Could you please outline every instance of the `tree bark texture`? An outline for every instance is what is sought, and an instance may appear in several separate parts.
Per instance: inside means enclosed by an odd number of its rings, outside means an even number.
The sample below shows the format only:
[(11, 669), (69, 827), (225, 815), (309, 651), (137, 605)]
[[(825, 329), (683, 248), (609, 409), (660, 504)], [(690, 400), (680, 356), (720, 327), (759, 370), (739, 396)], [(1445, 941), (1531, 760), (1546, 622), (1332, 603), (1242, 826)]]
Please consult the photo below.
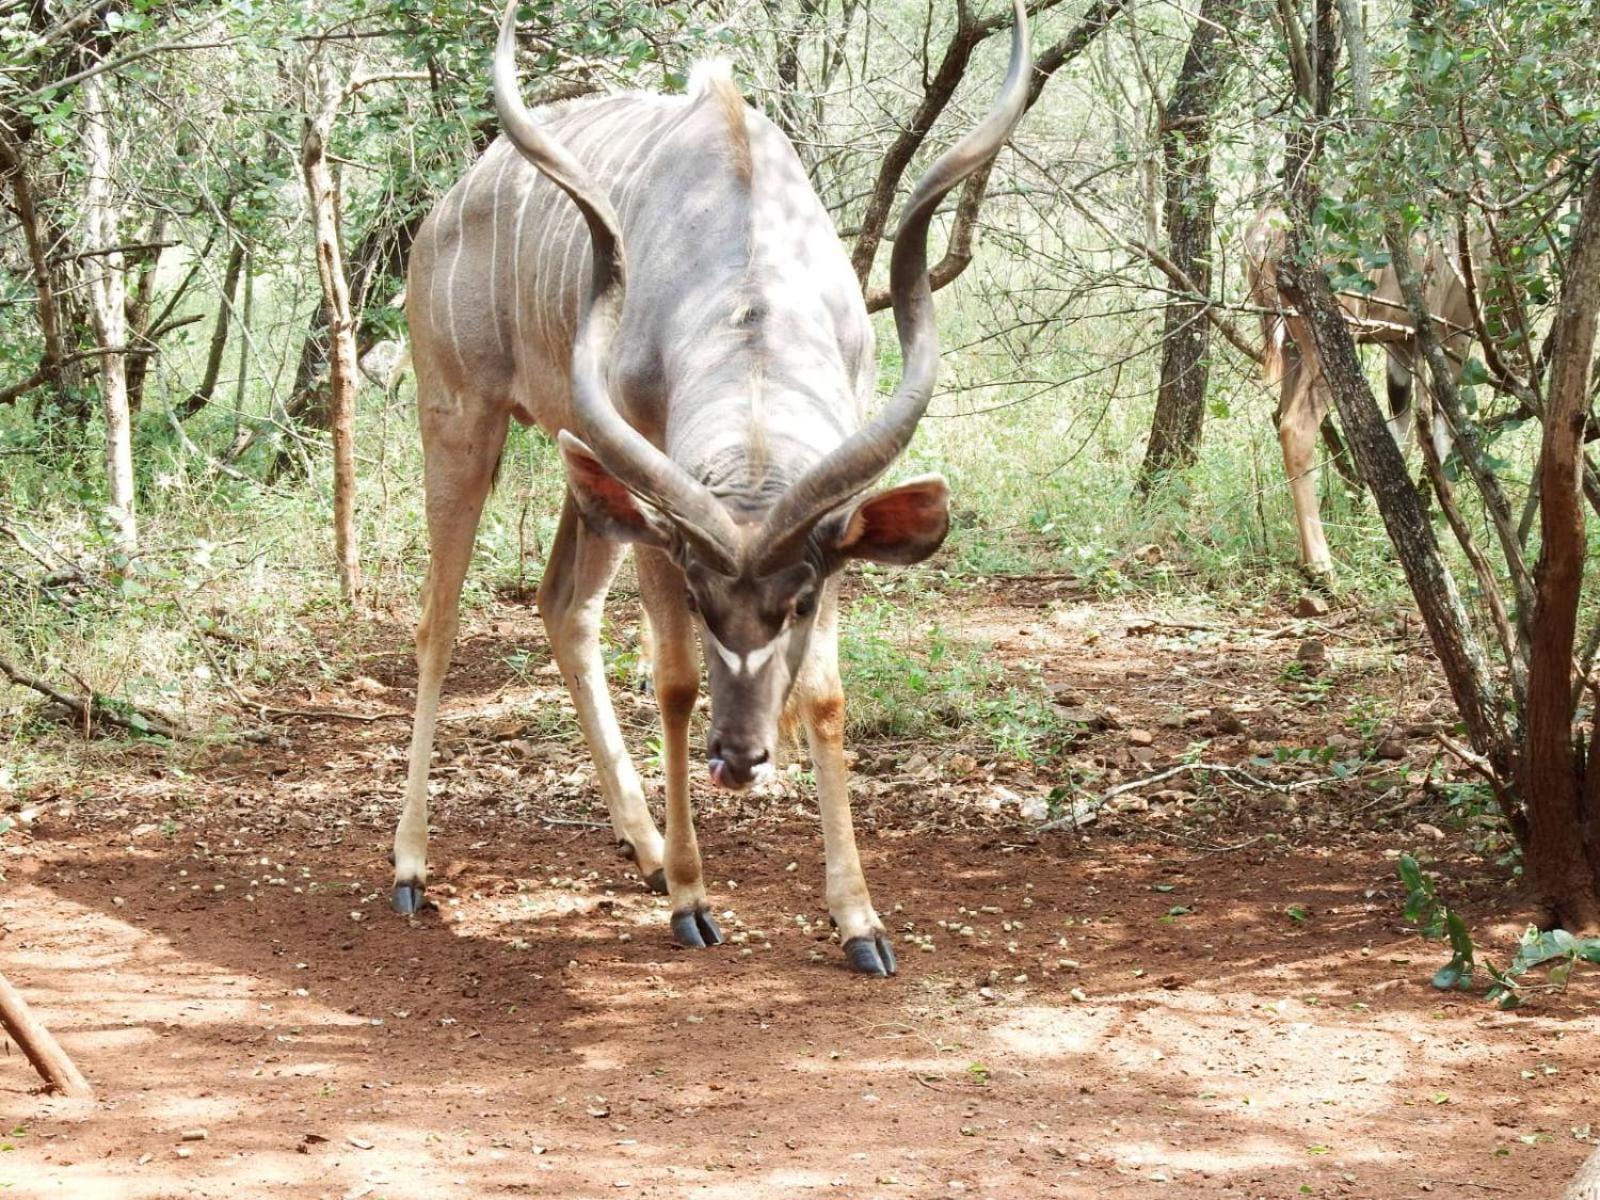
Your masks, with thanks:
[(177, 407), (179, 419), (187, 419), (209, 403), (215, 391), (227, 345), (229, 331), (235, 316), (234, 308), (245, 257), (245, 243), (242, 237), (237, 237), (232, 241), (224, 272), (219, 305), (210, 341), (202, 380), (192, 393)]
[(1561, 1196), (1559, 1200), (1600, 1200), (1600, 1150), (1596, 1150), (1584, 1163)]
[[(0, 132), (0, 173), (9, 183), (35, 289), (36, 315), (43, 346), (40, 363), (29, 387), (48, 385), (53, 391), (58, 409), (75, 412), (81, 404), (77, 391), (82, 382), (82, 371), (70, 359), (70, 348), (64, 331), (72, 326), (63, 309), (62, 299), (49, 258), (49, 237), (30, 177), (22, 144)], [(13, 400), (28, 388), (7, 388), (7, 398)]]
[(107, 248), (119, 245), (120, 219), (115, 193), (106, 80), (96, 75), (83, 83), (86, 169), (85, 217), (91, 252), (84, 260), (96, 336), (100, 350), (100, 387), (104, 426), (108, 511), (115, 527), (114, 539), (126, 554), (137, 549), (134, 478), (131, 444), (131, 423), (126, 378), (127, 323), (123, 253)]
[(68, 1097), (88, 1097), (93, 1094), (90, 1085), (51, 1033), (33, 1014), (23, 996), (0, 974), (0, 1026), (19, 1047), (37, 1071), (54, 1090)]
[(1531, 892), (1557, 923), (1570, 930), (1590, 930), (1600, 926), (1600, 885), (1597, 830), (1584, 820), (1582, 790), (1572, 733), (1574, 698), (1572, 663), (1586, 546), (1582, 484), (1583, 442), (1590, 404), (1589, 384), (1600, 301), (1600, 175), (1594, 175), (1587, 188), (1581, 217), (1569, 254), (1555, 330), (1550, 391), (1543, 427), (1540, 475), (1541, 554), (1535, 572), (1535, 603), (1519, 784), (1529, 820), (1524, 869)]
[(354, 424), (359, 375), (349, 288), (339, 234), (339, 198), (326, 144), (336, 118), (342, 90), (329, 65), (314, 58), (307, 65), (308, 109), (304, 120), (301, 164), (309, 203), (317, 266), (329, 330), (330, 418), (334, 457), (333, 516), (336, 567), (344, 600), (354, 603), (359, 597), (362, 583), (355, 523), (355, 487)]
[(1213, 290), (1211, 253), (1216, 199), (1210, 176), (1212, 117), (1225, 82), (1227, 43), (1221, 39), (1219, 24), (1229, 18), (1232, 0), (1202, 0), (1193, 33), (1172, 93), (1160, 116), (1160, 132), (1165, 170), (1164, 218), (1167, 258), (1194, 283), (1195, 298), (1172, 296), (1165, 309), (1159, 388), (1149, 441), (1138, 479), (1138, 491), (1146, 493), (1163, 474), (1192, 466), (1198, 457), (1202, 438), (1209, 367), (1208, 357), (1210, 325), (1204, 314)]
[(1292, 200), (1289, 245), (1278, 277), (1285, 296), (1300, 313), (1312, 338), (1358, 470), (1369, 485), (1425, 623), (1474, 749), (1486, 757), (1502, 777), (1512, 758), (1487, 658), (1476, 636), (1405, 463), (1362, 371), (1351, 332), (1311, 249), (1308, 211), (1302, 186)]

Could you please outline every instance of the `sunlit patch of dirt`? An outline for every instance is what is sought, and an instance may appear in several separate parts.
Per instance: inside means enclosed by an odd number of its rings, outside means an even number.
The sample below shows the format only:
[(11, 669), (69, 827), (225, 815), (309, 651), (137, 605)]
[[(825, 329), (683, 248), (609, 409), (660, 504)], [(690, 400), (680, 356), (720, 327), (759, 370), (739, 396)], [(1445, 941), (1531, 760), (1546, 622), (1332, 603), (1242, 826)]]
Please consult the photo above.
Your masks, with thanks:
[[(184, 761), (148, 747), (88, 746), (80, 775), (20, 798), (32, 820), (4, 844), (3, 967), (70, 1049), (98, 1091), (92, 1103), (42, 1097), (20, 1054), (0, 1056), (0, 1181), (14, 1195), (151, 1200), (172, 1196), (434, 1197), (507, 1195), (712, 1197), (873, 1196), (1334, 1196), (1387, 1200), (1427, 1192), (1547, 1200), (1580, 1161), (1593, 1077), (1593, 986), (1584, 979), (1514, 1015), (1426, 983), (1440, 956), (1401, 920), (1389, 851), (1422, 848), (1446, 864), (1456, 899), (1484, 926), (1509, 909), (1500, 869), (1473, 854), (1438, 786), (1440, 693), (1412, 630), (1260, 613), (1240, 622), (1092, 601), (1048, 584), (954, 599), (946, 624), (1044, 681), (1078, 730), (1057, 758), (1032, 764), (985, 760), (957, 733), (940, 745), (859, 745), (858, 811), (867, 876), (901, 952), (901, 976), (885, 983), (846, 974), (821, 898), (820, 842), (808, 784), (796, 776), (769, 795), (699, 795), (707, 883), (729, 944), (700, 953), (670, 946), (664, 906), (620, 862), (531, 613), (505, 609), (475, 616), (450, 685), (435, 810), (433, 911), (409, 922), (388, 912), (386, 854), (403, 774), (409, 679), (404, 630), (375, 628), (361, 688), (284, 691), (271, 704), (380, 718), (279, 717), (280, 739)], [(1086, 826), (1045, 828), (1010, 799), (1046, 796), (1094, 802)], [(1181, 773), (1101, 802), (1108, 791), (1198, 759), (1246, 769), (1258, 784)], [(650, 700), (628, 692), (620, 704), (637, 747), (649, 730)]]

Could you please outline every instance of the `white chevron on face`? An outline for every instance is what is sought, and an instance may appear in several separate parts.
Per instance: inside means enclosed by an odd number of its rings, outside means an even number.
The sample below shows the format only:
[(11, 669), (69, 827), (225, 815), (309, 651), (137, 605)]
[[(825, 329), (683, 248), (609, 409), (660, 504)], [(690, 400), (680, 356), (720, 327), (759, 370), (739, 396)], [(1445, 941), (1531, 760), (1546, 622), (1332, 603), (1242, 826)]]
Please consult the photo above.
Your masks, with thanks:
[(754, 676), (774, 655), (784, 652), (787, 648), (790, 631), (786, 629), (766, 644), (744, 654), (740, 654), (724, 646), (709, 629), (705, 628), (706, 640), (736, 676), (743, 675)]

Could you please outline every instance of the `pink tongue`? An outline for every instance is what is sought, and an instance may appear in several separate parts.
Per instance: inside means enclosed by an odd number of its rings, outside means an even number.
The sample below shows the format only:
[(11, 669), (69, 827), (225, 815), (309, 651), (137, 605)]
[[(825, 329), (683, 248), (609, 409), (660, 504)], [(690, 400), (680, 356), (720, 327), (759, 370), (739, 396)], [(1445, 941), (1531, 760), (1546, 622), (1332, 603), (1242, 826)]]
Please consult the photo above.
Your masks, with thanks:
[(709, 761), (709, 771), (712, 782), (716, 786), (724, 788), (729, 786), (725, 781), (723, 777), (727, 769), (725, 761), (719, 758), (714, 758)]

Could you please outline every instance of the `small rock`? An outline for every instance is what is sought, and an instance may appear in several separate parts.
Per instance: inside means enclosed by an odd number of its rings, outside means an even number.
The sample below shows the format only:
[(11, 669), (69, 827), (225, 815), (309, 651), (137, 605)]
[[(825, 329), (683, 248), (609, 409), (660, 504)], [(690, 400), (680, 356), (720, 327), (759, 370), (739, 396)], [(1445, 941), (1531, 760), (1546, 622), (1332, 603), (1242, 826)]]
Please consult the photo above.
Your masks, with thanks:
[(1126, 737), (1129, 744), (1133, 746), (1151, 746), (1154, 741), (1154, 736), (1150, 731), (1138, 728), (1128, 730)]
[(1294, 611), (1295, 617), (1308, 619), (1326, 616), (1330, 611), (1330, 606), (1327, 599), (1315, 593), (1308, 592), (1301, 595), (1296, 604)]
[(1319, 638), (1308, 638), (1301, 642), (1297, 650), (1296, 658), (1307, 670), (1309, 674), (1316, 674), (1327, 665), (1328, 659), (1326, 646)]
[(1415, 832), (1420, 835), (1425, 836), (1437, 841), (1441, 841), (1445, 839), (1446, 835), (1440, 828), (1428, 823), (1419, 823), (1415, 828)]
[(1087, 707), (1079, 705), (1063, 706), (1060, 711), (1060, 717), (1065, 722), (1076, 725), (1080, 725), (1092, 730), (1101, 730), (1109, 727), (1107, 721), (1102, 715)]
[(186, 1130), (180, 1132), (180, 1140), (184, 1142), (202, 1141), (208, 1138), (208, 1131), (204, 1128), (195, 1128)]
[(1406, 755), (1406, 749), (1402, 742), (1393, 738), (1388, 738), (1379, 743), (1376, 749), (1376, 753), (1379, 758), (1391, 761), (1396, 761), (1404, 759)]
[(1246, 731), (1246, 726), (1239, 716), (1230, 709), (1218, 707), (1210, 709), (1210, 718), (1213, 726), (1218, 733), (1224, 735), (1243, 735)]

